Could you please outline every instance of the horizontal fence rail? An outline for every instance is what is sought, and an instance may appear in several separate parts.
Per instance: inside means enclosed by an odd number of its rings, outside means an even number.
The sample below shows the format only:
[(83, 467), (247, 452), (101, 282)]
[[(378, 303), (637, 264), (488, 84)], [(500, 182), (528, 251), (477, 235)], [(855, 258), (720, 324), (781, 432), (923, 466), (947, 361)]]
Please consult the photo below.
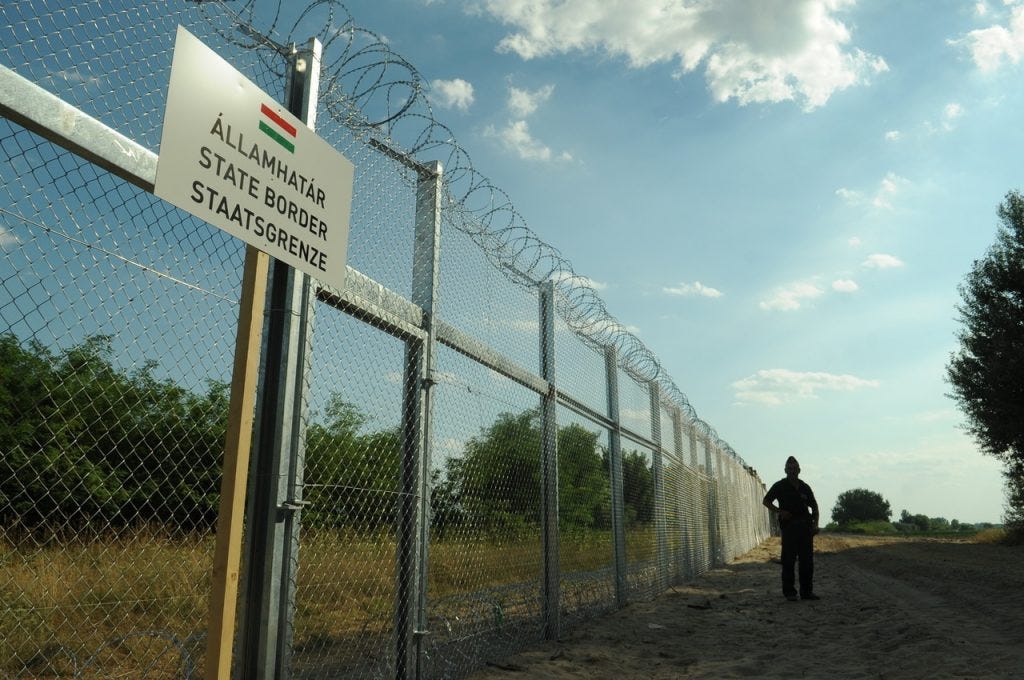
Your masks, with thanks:
[[(697, 576), (759, 544), (770, 532), (760, 477), (703, 421), (648, 348), (620, 325), (563, 256), (530, 231), (506, 195), (478, 172), (447, 128), (432, 115), (424, 79), (379, 37), (355, 24), (341, 3), (213, 2), (13, 0), (0, 10), (0, 431), (0, 677), (462, 678), (491, 659)], [(309, 125), (355, 166), (345, 286), (338, 290), (294, 271), (152, 195), (175, 30), (180, 23)]]

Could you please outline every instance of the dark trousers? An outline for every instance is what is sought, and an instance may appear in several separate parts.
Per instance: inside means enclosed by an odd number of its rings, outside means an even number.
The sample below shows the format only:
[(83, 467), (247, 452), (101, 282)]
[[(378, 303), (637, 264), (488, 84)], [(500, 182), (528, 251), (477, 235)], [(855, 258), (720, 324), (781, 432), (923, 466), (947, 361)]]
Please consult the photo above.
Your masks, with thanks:
[(796, 594), (795, 581), (795, 563), (799, 559), (799, 571), (800, 595), (805, 596), (813, 593), (813, 536), (809, 522), (805, 520), (796, 520), (788, 523), (781, 531), (782, 550), (781, 554), (782, 570), (782, 588), (785, 595)]

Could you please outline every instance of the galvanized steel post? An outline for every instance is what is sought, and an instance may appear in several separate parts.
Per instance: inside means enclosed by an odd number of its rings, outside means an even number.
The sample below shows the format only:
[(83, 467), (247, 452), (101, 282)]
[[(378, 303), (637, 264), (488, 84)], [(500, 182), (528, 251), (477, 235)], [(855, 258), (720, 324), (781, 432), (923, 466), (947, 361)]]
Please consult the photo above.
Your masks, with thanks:
[[(696, 496), (692, 504), (695, 513), (700, 512), (703, 493), (706, 485), (700, 471), (701, 467), (698, 461), (698, 438), (696, 424), (691, 421), (687, 426), (689, 442), (690, 465), (696, 478), (694, 490)], [(695, 573), (707, 565), (707, 522), (701, 522), (699, 515), (694, 517), (694, 547)]]
[(673, 444), (678, 467), (677, 482), (675, 486), (674, 493), (677, 510), (677, 529), (680, 533), (679, 544), (676, 559), (676, 579), (689, 579), (691, 575), (692, 563), (691, 544), (692, 538), (688, 522), (686, 510), (686, 500), (687, 490), (685, 486), (686, 471), (685, 466), (683, 430), (683, 420), (681, 410), (677, 405), (672, 410)]
[(719, 537), (720, 533), (718, 522), (718, 494), (717, 483), (719, 475), (719, 471), (715, 466), (713, 461), (712, 444), (709, 437), (702, 436), (702, 441), (705, 453), (705, 465), (708, 482), (707, 510), (708, 516), (708, 535), (709, 563), (711, 567), (720, 563), (719, 552)]
[(657, 558), (657, 586), (660, 591), (668, 586), (668, 547), (666, 527), (667, 523), (666, 518), (664, 458), (662, 445), (661, 410), (660, 388), (659, 383), (651, 380), (648, 384), (651, 433), (651, 438), (655, 446), (653, 450), (652, 468), (654, 487), (654, 504)]
[(542, 509), (542, 545), (544, 565), (542, 596), (545, 637), (549, 639), (558, 639), (560, 632), (560, 556), (557, 429), (557, 394), (555, 380), (555, 327), (554, 282), (549, 280), (540, 285), (539, 295), (540, 345), (540, 366), (541, 376), (548, 384), (547, 393), (541, 396), (541, 441)]
[(609, 458), (612, 510), (613, 549), (615, 566), (615, 590), (617, 607), (623, 607), (627, 602), (627, 566), (625, 540), (623, 478), (621, 451), (621, 424), (619, 408), (619, 399), (617, 365), (617, 353), (614, 346), (606, 346), (605, 351), (606, 381), (608, 404), (608, 416), (613, 425), (609, 440)]
[(431, 396), (433, 384), (433, 352), (436, 336), (435, 316), (439, 281), (442, 183), (442, 167), (439, 162), (423, 165), (409, 162), (419, 175), (417, 183), (412, 286), (412, 300), (422, 311), (425, 336), (406, 339), (402, 424), (402, 454), (399, 473), (395, 617), (396, 679), (422, 678), (424, 657), (424, 638), (427, 634), (426, 591), (428, 568), (430, 518), (430, 466), (432, 439), (432, 419)]
[[(302, 497), (309, 360), (311, 354), (314, 294), (310, 277), (275, 259), (271, 262), (261, 381), (257, 399), (254, 451), (248, 498), (244, 617), (240, 627), (241, 641), (237, 672), (241, 678), (266, 679), (287, 677), (293, 629), (295, 573), (298, 557), (299, 516), (303, 503)], [(322, 45), (313, 37), (301, 51), (292, 47), (285, 102), (287, 109), (312, 129), (315, 125), (316, 105)]]

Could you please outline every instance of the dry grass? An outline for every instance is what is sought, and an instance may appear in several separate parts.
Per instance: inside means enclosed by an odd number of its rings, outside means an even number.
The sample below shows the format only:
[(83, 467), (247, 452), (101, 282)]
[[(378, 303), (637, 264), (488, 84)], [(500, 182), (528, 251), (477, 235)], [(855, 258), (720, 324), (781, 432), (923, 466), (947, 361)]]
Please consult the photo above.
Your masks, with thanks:
[[(65, 676), (86, 670), (82, 677), (139, 677), (139, 668), (149, 668), (147, 678), (178, 677), (182, 657), (201, 667), (212, 564), (214, 537), (169, 538), (144, 530), (97, 540), (37, 546), (0, 541), (0, 676), (11, 674), (37, 678)], [(368, 536), (339, 531), (313, 531), (302, 534), (300, 567), (297, 573), (295, 643), (300, 648), (384, 636), (393, 628), (395, 573), (395, 542), (392, 536)], [(432, 602), (541, 579), (542, 565), (540, 537), (503, 541), (473, 536), (432, 542), (429, 554), (428, 594)], [(594, 531), (562, 536), (560, 548), (561, 564), (565, 573), (607, 568), (613, 562), (611, 533)], [(628, 531), (627, 552), (638, 560), (651, 554), (655, 544), (653, 527)]]
[(978, 531), (972, 538), (972, 542), (983, 544), (1000, 544), (1005, 542), (1007, 537), (1007, 533), (1005, 529), (1001, 528), (989, 528)]
[[(19, 671), (30, 677), (50, 677), (82, 673), (82, 677), (117, 677), (116, 672), (129, 659), (132, 665), (153, 666), (148, 677), (175, 677), (181, 655), (173, 648), (203, 629), (209, 589), (212, 539), (172, 540), (144, 531), (105, 540), (43, 547), (4, 545), (0, 552), (0, 655), (5, 662), (0, 672)], [(167, 636), (146, 635), (142, 632), (168, 632)]]

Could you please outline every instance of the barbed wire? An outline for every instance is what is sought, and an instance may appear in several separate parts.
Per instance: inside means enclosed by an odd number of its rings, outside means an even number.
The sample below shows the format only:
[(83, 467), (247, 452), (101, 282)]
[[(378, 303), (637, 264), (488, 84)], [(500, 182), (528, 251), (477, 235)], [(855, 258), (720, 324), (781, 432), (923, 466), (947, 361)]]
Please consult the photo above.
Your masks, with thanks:
[[(584, 342), (601, 353), (608, 346), (615, 347), (620, 367), (637, 382), (657, 382), (665, 398), (680, 409), (697, 432), (744, 466), (750, 468), (712, 426), (702, 419), (653, 351), (611, 314), (588, 278), (579, 275), (566, 257), (531, 230), (507, 193), (474, 167), (469, 152), (458, 142), (453, 131), (434, 116), (429, 97), (429, 85), (409, 61), (393, 50), (381, 35), (359, 26), (341, 0), (312, 0), (286, 28), (283, 0), (246, 0), (242, 3), (219, 0), (214, 3), (237, 21), (234, 35), (217, 29), (222, 38), (238, 46), (258, 52), (266, 68), (284, 78), (285, 46), (307, 41), (312, 34), (302, 32), (314, 27), (323, 47), (320, 102), (323, 114), (359, 135), (422, 162), (440, 160), (445, 171), (443, 217), (450, 225), (471, 237), (494, 266), (516, 285), (524, 288), (545, 281), (554, 281), (558, 312), (569, 328)], [(265, 25), (257, 25), (261, 16), (266, 16)], [(257, 4), (265, 10), (257, 14)]]

